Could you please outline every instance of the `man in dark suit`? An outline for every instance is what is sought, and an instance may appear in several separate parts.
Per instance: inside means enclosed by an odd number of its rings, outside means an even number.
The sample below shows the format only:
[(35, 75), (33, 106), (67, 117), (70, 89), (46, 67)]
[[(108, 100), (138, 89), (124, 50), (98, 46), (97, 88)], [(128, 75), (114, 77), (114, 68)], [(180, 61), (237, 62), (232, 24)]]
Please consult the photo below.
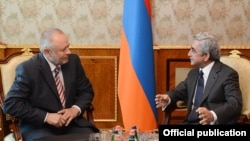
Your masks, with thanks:
[[(82, 116), (82, 114), (91, 103), (93, 99), (94, 95), (91, 82), (88, 79), (82, 66), (79, 58), (76, 54), (72, 54), (69, 48), (70, 44), (67, 37), (64, 32), (57, 28), (50, 28), (43, 33), (40, 40), (40, 53), (35, 55), (30, 59), (22, 63), (17, 66), (15, 79), (7, 95), (3, 105), (3, 109), (4, 113), (15, 116), (20, 119), (20, 128), (24, 141), (31, 141), (36, 138), (53, 135), (62, 135), (74, 133), (91, 133), (100, 131), (96, 127)], [(61, 89), (63, 93), (62, 97), (63, 101), (61, 102), (54, 77), (55, 75), (54, 69), (59, 67), (59, 79), (61, 83)]]
[[(199, 124), (203, 125), (226, 124), (235, 124), (238, 116), (241, 114), (242, 106), (242, 96), (241, 91), (239, 85), (239, 78), (238, 74), (235, 70), (224, 64), (220, 60), (220, 48), (218, 43), (214, 36), (206, 32), (202, 32), (194, 36), (194, 40), (188, 53), (190, 60), (192, 66), (198, 67), (191, 70), (188, 74), (186, 79), (176, 86), (176, 88), (167, 92), (167, 94), (157, 94), (155, 98), (157, 108), (162, 107), (163, 110), (167, 110), (173, 106), (179, 100), (185, 101), (187, 105), (188, 110), (188, 114), (183, 123), (181, 124)], [(199, 103), (195, 105), (196, 89), (198, 76), (201, 69), (203, 71), (204, 89)]]

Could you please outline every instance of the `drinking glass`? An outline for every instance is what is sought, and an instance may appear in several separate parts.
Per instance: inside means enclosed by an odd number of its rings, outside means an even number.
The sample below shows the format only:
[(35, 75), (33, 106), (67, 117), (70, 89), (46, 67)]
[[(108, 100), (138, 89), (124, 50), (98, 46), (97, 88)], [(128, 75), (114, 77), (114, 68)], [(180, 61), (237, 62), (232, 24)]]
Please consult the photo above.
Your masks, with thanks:
[(89, 136), (89, 141), (101, 141), (101, 133), (91, 133)]
[(159, 137), (158, 133), (154, 133), (156, 132), (150, 130), (150, 131), (141, 132), (139, 136), (140, 140), (141, 141), (159, 141)]

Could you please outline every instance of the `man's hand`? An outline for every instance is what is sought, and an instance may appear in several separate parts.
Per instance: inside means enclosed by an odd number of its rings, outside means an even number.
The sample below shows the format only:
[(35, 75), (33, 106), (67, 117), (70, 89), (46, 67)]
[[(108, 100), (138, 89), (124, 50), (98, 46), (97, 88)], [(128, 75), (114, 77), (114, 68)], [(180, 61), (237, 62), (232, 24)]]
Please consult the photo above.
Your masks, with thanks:
[(195, 111), (199, 113), (200, 123), (200, 124), (205, 125), (211, 124), (209, 123), (214, 121), (214, 119), (212, 114), (207, 108), (203, 107), (200, 107)]
[(56, 127), (68, 126), (73, 119), (77, 116), (79, 111), (78, 110), (77, 108), (73, 107), (65, 109), (59, 111), (56, 113), (48, 113), (47, 117), (46, 122), (47, 123)]
[(62, 115), (63, 119), (66, 121), (65, 126), (68, 126), (72, 120), (76, 117), (77, 117), (79, 110), (77, 108), (73, 107), (65, 109), (64, 109), (57, 112), (57, 113)]
[(156, 106), (157, 108), (161, 107), (166, 106), (169, 100), (169, 96), (166, 94), (157, 94), (155, 97)]
[(66, 121), (61, 114), (55, 113), (48, 113), (47, 117), (46, 122), (47, 123), (56, 127), (61, 127), (65, 125)]

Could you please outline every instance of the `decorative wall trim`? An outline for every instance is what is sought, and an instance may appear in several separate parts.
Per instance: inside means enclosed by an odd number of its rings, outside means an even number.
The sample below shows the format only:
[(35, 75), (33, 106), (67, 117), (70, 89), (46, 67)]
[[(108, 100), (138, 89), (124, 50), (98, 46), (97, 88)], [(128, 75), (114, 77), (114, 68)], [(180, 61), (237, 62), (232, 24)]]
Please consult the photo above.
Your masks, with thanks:
[[(96, 46), (88, 45), (70, 45), (70, 48), (77, 49), (119, 49), (119, 46), (103, 45), (94, 45)], [(0, 45), (0, 48), (39, 48), (39, 45), (34, 45), (36, 44), (32, 45), (23, 44), (17, 45), (13, 44), (9, 44), (7, 45)]]
[[(154, 46), (154, 49), (188, 49), (191, 47), (189, 46), (185, 46), (179, 45), (181, 46)], [(223, 46), (222, 44), (221, 49), (250, 49), (250, 45), (246, 45), (236, 46)]]
[[(90, 45), (71, 45), (70, 48), (75, 49), (118, 49), (121, 47), (119, 46), (103, 45), (94, 45), (96, 46)], [(12, 45), (0, 44), (0, 48), (39, 48), (39, 46), (37, 45), (28, 45), (22, 44), (18, 45), (10, 44)], [(154, 50), (167, 49), (189, 49), (190, 47), (191, 46), (177, 45), (166, 46), (168, 45), (164, 46), (154, 46)], [(250, 49), (250, 45), (245, 45), (233, 46), (235, 45), (230, 46), (226, 46), (222, 45), (221, 48), (222, 49)]]
[(6, 44), (5, 44), (1, 42), (0, 43), (0, 49), (5, 49), (6, 48)]

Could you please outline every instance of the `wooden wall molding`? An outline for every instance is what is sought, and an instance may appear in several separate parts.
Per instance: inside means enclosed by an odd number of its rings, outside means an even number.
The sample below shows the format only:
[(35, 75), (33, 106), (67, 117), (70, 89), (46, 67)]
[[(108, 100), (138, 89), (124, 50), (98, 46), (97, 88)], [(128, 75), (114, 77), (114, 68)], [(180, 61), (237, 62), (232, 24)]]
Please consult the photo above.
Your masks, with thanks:
[[(70, 48), (75, 49), (119, 49), (119, 46), (105, 45), (70, 45)], [(17, 45), (13, 44), (9, 44), (7, 45), (0, 45), (0, 48), (39, 48), (39, 45), (34, 45), (36, 44), (32, 45), (24, 44)]]
[[(172, 45), (170, 46), (154, 46), (154, 49), (190, 49), (190, 44), (189, 46), (179, 45)], [(221, 49), (250, 49), (250, 45), (246, 45), (232, 46), (234, 45), (230, 46), (231, 45), (227, 46), (223, 46), (222, 44)]]
[(1, 42), (0, 43), (0, 49), (5, 49), (6, 48), (6, 44), (5, 44)]
[[(86, 45), (71, 45), (70, 48), (75, 49), (118, 49), (121, 47), (118, 45)], [(190, 47), (190, 45), (159, 45), (160, 46), (156, 45), (153, 46), (154, 50), (169, 49), (189, 49)], [(22, 44), (18, 45), (10, 44), (0, 44), (0, 48), (39, 48), (39, 45), (30, 45)], [(250, 49), (250, 45), (229, 45), (227, 46), (221, 45), (221, 49)]]

